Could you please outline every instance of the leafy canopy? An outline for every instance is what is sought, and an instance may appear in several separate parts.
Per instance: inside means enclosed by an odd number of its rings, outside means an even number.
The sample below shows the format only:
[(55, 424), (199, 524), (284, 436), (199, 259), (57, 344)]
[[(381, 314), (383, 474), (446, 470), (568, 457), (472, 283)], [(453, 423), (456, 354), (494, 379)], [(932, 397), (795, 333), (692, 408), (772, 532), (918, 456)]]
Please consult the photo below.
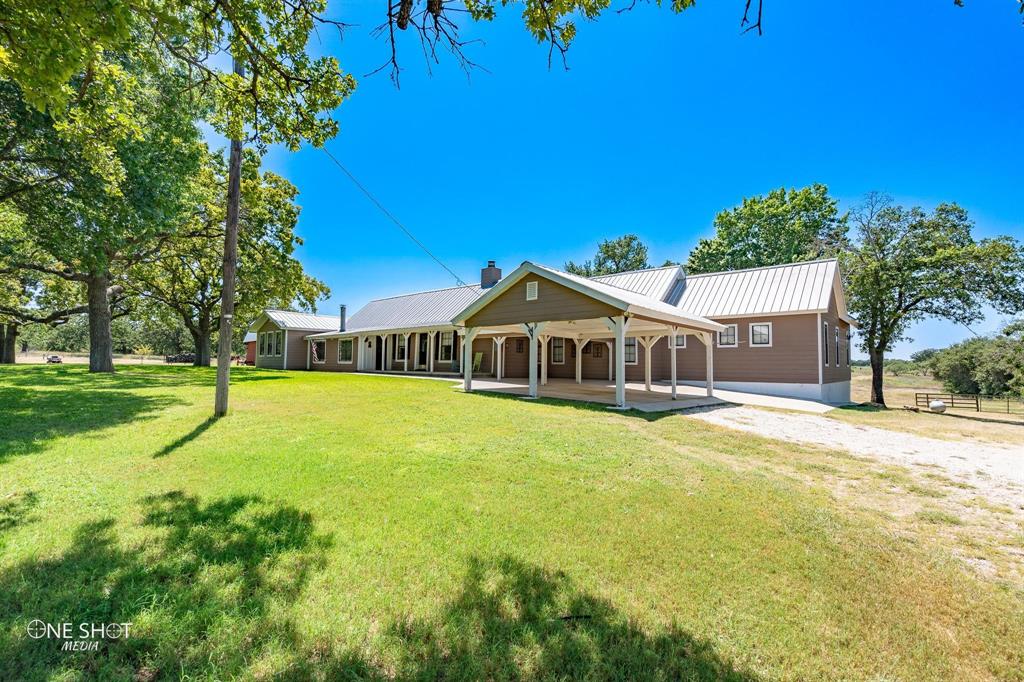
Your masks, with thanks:
[(976, 240), (972, 234), (973, 224), (965, 210), (956, 204), (941, 204), (930, 214), (918, 207), (908, 209), (893, 204), (887, 196), (871, 193), (863, 206), (854, 212), (855, 241), (841, 257), (850, 313), (859, 321), (861, 346), (871, 357), (875, 372), (872, 401), (884, 404), (880, 375), (882, 358), (895, 342), (906, 339), (908, 326), (925, 318), (939, 318), (965, 325), (981, 320), (983, 304), (991, 305), (999, 311), (1012, 314), (1024, 309), (1024, 250), (1018, 242), (1006, 236)]
[(648, 261), (648, 250), (636, 234), (627, 234), (616, 239), (604, 240), (599, 244), (597, 253), (593, 261), (588, 260), (581, 264), (577, 264), (572, 261), (565, 263), (564, 267), (567, 272), (582, 276), (589, 277), (616, 273), (647, 268), (651, 267)]
[(744, 199), (740, 206), (720, 212), (714, 220), (715, 236), (710, 239), (701, 239), (690, 255), (687, 264), (687, 271), (693, 274), (777, 265), (834, 256), (846, 244), (847, 216), (839, 213), (837, 200), (829, 196), (827, 187), (821, 183), (797, 190), (780, 188), (763, 195)]

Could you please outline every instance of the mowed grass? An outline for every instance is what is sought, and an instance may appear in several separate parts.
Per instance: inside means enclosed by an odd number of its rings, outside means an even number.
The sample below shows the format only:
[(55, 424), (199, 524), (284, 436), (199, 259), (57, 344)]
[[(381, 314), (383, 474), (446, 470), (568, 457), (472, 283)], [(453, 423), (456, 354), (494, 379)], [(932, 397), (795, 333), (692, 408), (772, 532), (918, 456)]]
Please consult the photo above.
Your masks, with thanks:
[[(212, 422), (213, 372), (188, 368), (130, 367), (112, 376), (91, 376), (79, 367), (0, 368), (0, 679), (735, 679), (1024, 679), (1024, 597), (1019, 588), (983, 580), (954, 558), (887, 531), (872, 515), (839, 506), (825, 488), (776, 472), (768, 463), (803, 455), (809, 467), (828, 467), (826, 453), (716, 429), (678, 415), (653, 418), (596, 407), (456, 392), (443, 381), (233, 369), (232, 414)], [(62, 653), (58, 641), (28, 638), (25, 627), (34, 618), (53, 623), (132, 622), (129, 638), (107, 641), (95, 652)]]
[(946, 392), (940, 382), (929, 376), (916, 375), (884, 376), (884, 389), (888, 410), (867, 404), (870, 400), (871, 372), (868, 367), (852, 367), (851, 400), (859, 405), (832, 410), (827, 416), (850, 423), (871, 426), (931, 437), (954, 440), (975, 440), (1001, 444), (1024, 445), (1024, 415), (964, 410), (949, 410), (944, 414), (934, 414), (926, 410), (916, 413), (902, 408), (915, 405), (915, 394), (919, 392)]

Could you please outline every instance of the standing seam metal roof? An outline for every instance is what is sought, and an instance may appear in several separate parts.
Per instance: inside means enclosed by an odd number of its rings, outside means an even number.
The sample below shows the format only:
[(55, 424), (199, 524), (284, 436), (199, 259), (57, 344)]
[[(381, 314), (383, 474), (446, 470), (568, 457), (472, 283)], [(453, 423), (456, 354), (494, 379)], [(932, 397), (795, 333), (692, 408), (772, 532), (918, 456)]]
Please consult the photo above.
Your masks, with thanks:
[(339, 323), (339, 317), (335, 316), (318, 315), (293, 311), (271, 310), (266, 310), (265, 315), (278, 326), (283, 329), (294, 330), (314, 331), (337, 330)]
[(682, 311), (704, 317), (740, 316), (824, 311), (828, 308), (838, 267), (836, 260), (823, 260), (728, 272), (711, 273), (686, 277), (682, 293), (676, 304)]

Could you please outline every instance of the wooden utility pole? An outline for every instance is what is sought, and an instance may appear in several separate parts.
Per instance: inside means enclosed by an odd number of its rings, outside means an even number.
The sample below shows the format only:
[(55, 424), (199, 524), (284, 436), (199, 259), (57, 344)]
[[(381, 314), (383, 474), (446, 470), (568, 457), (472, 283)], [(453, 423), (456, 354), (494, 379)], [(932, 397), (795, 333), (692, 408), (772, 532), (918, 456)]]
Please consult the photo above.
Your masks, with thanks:
[[(228, 410), (229, 384), (232, 353), (234, 301), (237, 260), (237, 251), (241, 168), (243, 143), (241, 139), (232, 139), (230, 147), (228, 185), (228, 201), (226, 217), (223, 264), (223, 280), (220, 325), (219, 329), (218, 352), (214, 417), (226, 416)], [(244, 67), (237, 59), (233, 59), (233, 69), (235, 74), (244, 76)]]

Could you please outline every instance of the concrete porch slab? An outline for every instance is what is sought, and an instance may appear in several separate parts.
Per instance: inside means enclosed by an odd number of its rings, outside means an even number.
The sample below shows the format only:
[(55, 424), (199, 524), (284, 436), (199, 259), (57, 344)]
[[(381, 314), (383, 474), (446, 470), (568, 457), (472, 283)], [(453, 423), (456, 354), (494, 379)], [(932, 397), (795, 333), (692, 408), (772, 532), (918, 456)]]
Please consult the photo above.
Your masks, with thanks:
[[(650, 392), (645, 390), (643, 384), (628, 383), (626, 387), (626, 400), (627, 408), (645, 412), (658, 412), (688, 409), (725, 404), (724, 400), (704, 395), (687, 395), (680, 391), (677, 400), (672, 400), (670, 386), (667, 391), (661, 387), (653, 386)], [(605, 381), (587, 380), (580, 384), (570, 379), (550, 378), (547, 384), (538, 387), (538, 397), (614, 405), (615, 383)], [(473, 378), (473, 391), (496, 392), (526, 397), (528, 392), (528, 380), (515, 378), (498, 380)]]

